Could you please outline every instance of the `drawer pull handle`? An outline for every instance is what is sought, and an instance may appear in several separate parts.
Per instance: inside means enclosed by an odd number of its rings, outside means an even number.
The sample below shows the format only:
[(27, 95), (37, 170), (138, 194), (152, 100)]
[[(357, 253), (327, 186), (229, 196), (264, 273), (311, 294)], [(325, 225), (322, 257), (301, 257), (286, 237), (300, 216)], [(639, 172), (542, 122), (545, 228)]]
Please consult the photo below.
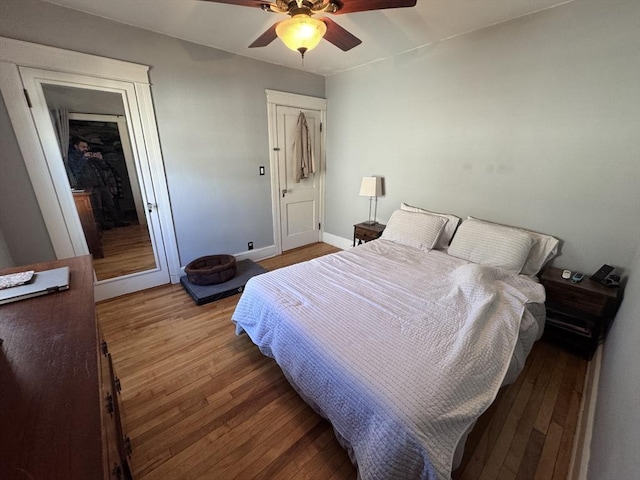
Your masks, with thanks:
[(114, 463), (114, 466), (112, 470), (112, 475), (114, 479), (121, 480), (122, 478), (122, 469), (120, 465), (116, 463)]
[(111, 393), (107, 393), (106, 398), (106, 402), (107, 412), (112, 416), (113, 416), (114, 410), (114, 402)]
[(126, 452), (128, 457), (131, 457), (132, 453), (132, 444), (129, 436), (127, 435), (124, 440)]
[(106, 341), (102, 341), (100, 345), (102, 353), (102, 354), (106, 356), (108, 353), (108, 346)]
[(121, 393), (121, 384), (120, 379), (116, 377), (114, 381), (114, 382), (116, 389), (117, 393)]

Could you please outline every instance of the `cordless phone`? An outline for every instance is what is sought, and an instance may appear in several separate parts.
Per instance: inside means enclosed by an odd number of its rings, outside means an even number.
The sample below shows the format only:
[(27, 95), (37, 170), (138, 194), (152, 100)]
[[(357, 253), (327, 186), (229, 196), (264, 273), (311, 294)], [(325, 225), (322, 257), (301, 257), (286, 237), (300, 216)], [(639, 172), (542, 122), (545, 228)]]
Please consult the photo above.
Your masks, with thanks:
[(590, 279), (600, 283), (604, 283), (603, 282), (608, 275), (614, 270), (614, 267), (612, 267), (606, 264), (604, 264), (599, 270), (590, 277)]

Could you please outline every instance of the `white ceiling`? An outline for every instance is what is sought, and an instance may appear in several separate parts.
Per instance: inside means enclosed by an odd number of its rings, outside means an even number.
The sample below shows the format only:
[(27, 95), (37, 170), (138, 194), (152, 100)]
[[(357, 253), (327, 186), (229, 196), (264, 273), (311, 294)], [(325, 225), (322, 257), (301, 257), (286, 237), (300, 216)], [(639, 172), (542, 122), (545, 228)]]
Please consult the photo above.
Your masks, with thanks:
[(386, 58), (451, 37), (517, 18), (531, 13), (566, 3), (574, 0), (418, 0), (416, 7), (374, 11), (330, 16), (334, 21), (362, 40), (362, 44), (346, 53), (324, 40), (316, 49), (307, 53), (303, 65), (299, 53), (288, 50), (278, 38), (267, 47), (248, 49), (248, 45), (274, 23), (287, 17), (283, 15), (265, 12), (260, 9), (198, 0), (44, 0), (50, 3), (78, 10), (123, 23), (263, 61), (327, 76)]

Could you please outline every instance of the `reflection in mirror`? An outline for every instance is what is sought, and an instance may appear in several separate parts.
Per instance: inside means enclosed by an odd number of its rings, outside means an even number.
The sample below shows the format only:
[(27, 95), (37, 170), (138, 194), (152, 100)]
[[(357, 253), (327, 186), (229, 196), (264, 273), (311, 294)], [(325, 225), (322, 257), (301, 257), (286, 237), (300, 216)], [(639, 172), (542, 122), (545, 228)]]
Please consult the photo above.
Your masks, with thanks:
[(145, 210), (125, 119), (122, 98), (116, 93), (56, 85), (44, 85), (43, 90), (61, 148), (62, 155), (75, 203), (89, 249), (94, 258), (94, 269), (98, 280), (111, 279), (156, 268), (154, 252), (145, 214)]

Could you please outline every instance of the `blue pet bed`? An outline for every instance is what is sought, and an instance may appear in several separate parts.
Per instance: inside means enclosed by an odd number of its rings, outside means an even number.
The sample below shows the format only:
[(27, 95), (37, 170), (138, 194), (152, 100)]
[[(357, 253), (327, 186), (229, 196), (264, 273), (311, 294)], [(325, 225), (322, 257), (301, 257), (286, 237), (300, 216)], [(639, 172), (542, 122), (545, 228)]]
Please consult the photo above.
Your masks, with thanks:
[(186, 275), (181, 277), (180, 281), (184, 288), (191, 296), (197, 305), (200, 305), (215, 301), (242, 292), (248, 280), (254, 276), (268, 271), (251, 260), (247, 259), (236, 262), (236, 272), (235, 276), (226, 282), (208, 285), (199, 285), (191, 283)]

